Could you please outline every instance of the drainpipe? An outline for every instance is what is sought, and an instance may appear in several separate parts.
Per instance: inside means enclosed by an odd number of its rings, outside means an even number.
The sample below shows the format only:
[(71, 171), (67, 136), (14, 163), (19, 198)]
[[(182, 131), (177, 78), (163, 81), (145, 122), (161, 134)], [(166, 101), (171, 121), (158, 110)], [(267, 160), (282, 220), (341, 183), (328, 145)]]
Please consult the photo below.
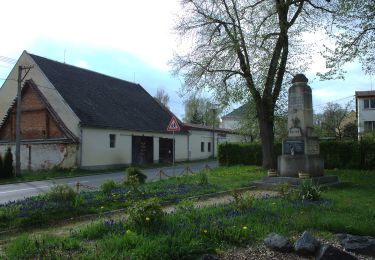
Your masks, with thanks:
[(80, 145), (79, 143), (80, 147), (80, 152), (79, 159), (80, 157), (79, 161), (80, 161), (79, 163), (81, 169), (82, 167), (82, 156), (83, 152), (82, 149), (83, 145), (82, 147), (83, 139), (83, 134), (82, 127), (80, 124), (79, 128), (80, 126)]

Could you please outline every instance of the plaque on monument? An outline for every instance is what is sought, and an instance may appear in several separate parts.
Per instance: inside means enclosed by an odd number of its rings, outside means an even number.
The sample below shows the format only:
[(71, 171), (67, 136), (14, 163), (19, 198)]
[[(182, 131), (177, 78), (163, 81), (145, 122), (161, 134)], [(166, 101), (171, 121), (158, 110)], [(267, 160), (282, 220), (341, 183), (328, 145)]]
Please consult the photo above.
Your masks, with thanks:
[(301, 129), (298, 127), (292, 127), (294, 128), (290, 128), (288, 132), (288, 136), (291, 137), (301, 137), (302, 135)]
[(299, 140), (301, 139), (296, 140), (288, 139), (284, 139), (283, 148), (283, 152), (284, 154), (293, 155), (303, 155), (304, 153), (304, 140)]

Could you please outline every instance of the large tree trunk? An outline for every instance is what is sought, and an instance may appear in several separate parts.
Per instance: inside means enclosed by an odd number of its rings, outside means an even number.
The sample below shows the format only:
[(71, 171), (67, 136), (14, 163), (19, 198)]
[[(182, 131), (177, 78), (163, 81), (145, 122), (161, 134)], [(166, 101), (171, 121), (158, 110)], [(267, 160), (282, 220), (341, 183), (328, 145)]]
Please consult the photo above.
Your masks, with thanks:
[(262, 167), (265, 169), (275, 169), (277, 165), (276, 164), (276, 160), (274, 152), (274, 145), (273, 147), (274, 136), (273, 123), (274, 119), (273, 110), (268, 104), (264, 102), (260, 102), (257, 106), (258, 119), (262, 146)]

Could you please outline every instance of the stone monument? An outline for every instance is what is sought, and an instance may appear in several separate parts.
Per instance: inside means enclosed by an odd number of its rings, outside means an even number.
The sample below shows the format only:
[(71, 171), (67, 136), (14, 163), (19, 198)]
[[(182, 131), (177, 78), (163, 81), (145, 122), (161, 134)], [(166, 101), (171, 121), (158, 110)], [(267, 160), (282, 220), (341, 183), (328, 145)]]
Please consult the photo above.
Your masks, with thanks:
[(299, 173), (307, 174), (311, 177), (316, 177), (323, 176), (324, 166), (324, 161), (319, 155), (320, 151), (318, 138), (313, 135), (313, 120), (312, 97), (312, 93), (311, 88), (307, 85), (308, 79), (302, 74), (297, 74), (292, 81), (292, 85), (289, 89), (288, 94), (288, 136), (283, 139), (282, 148), (282, 154), (278, 158), (278, 175), (286, 177), (299, 177)]
[(293, 186), (297, 186), (307, 178), (314, 184), (325, 185), (331, 185), (339, 183), (338, 177), (332, 175), (328, 176), (324, 176), (324, 162), (320, 155), (319, 142), (317, 137), (313, 133), (313, 121), (312, 98), (312, 93), (311, 88), (307, 85), (308, 79), (302, 74), (297, 74), (292, 81), (292, 85), (289, 89), (288, 94), (288, 133), (287, 137), (283, 139), (282, 148), (282, 154), (278, 158), (278, 168), (277, 170), (278, 176), (274, 177), (268, 176), (261, 178), (263, 179), (252, 183), (258, 186), (267, 186), (287, 183)]

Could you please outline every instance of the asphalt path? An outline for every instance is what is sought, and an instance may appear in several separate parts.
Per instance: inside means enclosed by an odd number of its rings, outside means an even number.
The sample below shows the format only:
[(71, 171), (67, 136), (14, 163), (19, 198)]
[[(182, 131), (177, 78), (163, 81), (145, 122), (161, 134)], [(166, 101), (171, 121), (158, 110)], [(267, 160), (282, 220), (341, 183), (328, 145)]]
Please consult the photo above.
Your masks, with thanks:
[[(124, 180), (126, 176), (124, 171), (121, 172), (105, 173), (86, 176), (48, 180), (27, 182), (11, 184), (0, 185), (0, 204), (3, 204), (12, 201), (20, 200), (25, 198), (48, 192), (51, 186), (57, 184), (66, 184), (75, 188), (78, 182), (80, 185), (80, 189), (87, 190), (96, 189), (106, 180), (111, 179), (117, 182)], [(210, 161), (208, 162), (203, 162), (179, 164), (174, 167), (163, 167), (144, 169), (143, 173), (147, 175), (147, 181), (152, 181), (160, 179), (160, 172), (163, 179), (167, 178), (169, 176), (178, 176), (187, 172), (187, 167), (193, 172), (198, 172), (208, 166), (208, 167), (212, 169), (218, 166), (217, 161)]]

